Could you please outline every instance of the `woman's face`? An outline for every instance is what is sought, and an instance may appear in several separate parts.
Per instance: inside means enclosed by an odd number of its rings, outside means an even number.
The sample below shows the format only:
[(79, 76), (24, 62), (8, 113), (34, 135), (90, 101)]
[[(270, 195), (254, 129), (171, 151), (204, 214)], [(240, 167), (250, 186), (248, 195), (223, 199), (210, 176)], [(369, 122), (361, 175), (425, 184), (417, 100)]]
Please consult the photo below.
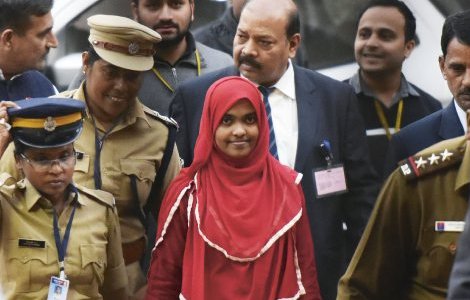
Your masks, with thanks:
[(90, 65), (88, 59), (88, 55), (85, 51), (83, 55), (83, 61), (86, 77), (86, 85), (87, 103), (95, 117), (104, 122), (113, 122), (133, 104), (136, 99), (142, 80), (141, 72), (124, 69), (109, 63), (102, 59), (98, 59), (94, 63)]
[(75, 163), (76, 162), (73, 144), (69, 144), (61, 147), (47, 149), (33, 148), (28, 148), (22, 153), (16, 154), (16, 160), (17, 168), (22, 170), (25, 176), (34, 187), (44, 196), (49, 199), (55, 199), (63, 197), (68, 186), (72, 181)]
[(242, 158), (248, 156), (255, 147), (258, 139), (259, 133), (258, 122), (255, 110), (249, 101), (245, 100), (240, 100), (233, 105), (224, 115), (215, 133), (215, 142), (218, 148), (224, 153), (230, 157), (235, 158)]

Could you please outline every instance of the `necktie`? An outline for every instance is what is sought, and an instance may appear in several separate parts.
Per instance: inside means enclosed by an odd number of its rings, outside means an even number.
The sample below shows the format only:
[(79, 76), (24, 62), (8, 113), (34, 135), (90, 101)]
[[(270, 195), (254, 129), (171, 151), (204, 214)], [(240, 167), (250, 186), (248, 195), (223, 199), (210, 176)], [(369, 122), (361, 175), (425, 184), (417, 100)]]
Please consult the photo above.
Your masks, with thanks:
[(277, 159), (278, 159), (278, 154), (275, 137), (275, 133), (274, 131), (271, 113), (271, 109), (268, 98), (270, 93), (273, 89), (274, 88), (267, 88), (263, 86), (259, 86), (258, 88), (262, 94), (263, 96), (263, 100), (265, 108), (268, 121), (269, 129), (269, 142), (270, 140), (269, 149), (270, 153)]

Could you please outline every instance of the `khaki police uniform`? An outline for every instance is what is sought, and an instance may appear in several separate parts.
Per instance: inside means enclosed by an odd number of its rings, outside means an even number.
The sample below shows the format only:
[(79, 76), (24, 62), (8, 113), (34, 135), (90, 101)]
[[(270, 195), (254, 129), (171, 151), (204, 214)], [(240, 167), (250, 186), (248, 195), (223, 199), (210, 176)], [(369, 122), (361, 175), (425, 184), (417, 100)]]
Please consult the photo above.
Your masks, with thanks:
[[(141, 104), (136, 98), (126, 113), (108, 133), (87, 110), (81, 136), (75, 142), (75, 148), (78, 153), (74, 176), (74, 181), (89, 188), (98, 188), (111, 193), (115, 197), (121, 229), (123, 254), (127, 270), (130, 296), (145, 285), (146, 280), (138, 261), (143, 257), (146, 246), (145, 228), (141, 219), (143, 208), (146, 204), (154, 181), (159, 170), (167, 144), (170, 127), (176, 127), (176, 123)], [(89, 42), (101, 59), (121, 68), (137, 71), (144, 71), (152, 68), (153, 64), (154, 44), (161, 39), (158, 33), (128, 18), (105, 15), (96, 15), (87, 19), (90, 30)], [(180, 161), (176, 146), (173, 146), (173, 150), (160, 193), (150, 200), (154, 209), (159, 207), (163, 194), (170, 182), (179, 172), (181, 168)], [(79, 89), (62, 93), (57, 96), (85, 101), (84, 83)], [(11, 149), (4, 154), (4, 158), (12, 163), (8, 168), (1, 166), (0, 169), (13, 173), (13, 156)], [(97, 151), (95, 143), (97, 134), (101, 141), (101, 150)], [(135, 178), (135, 190), (131, 185), (131, 178)], [(99, 170), (94, 168), (99, 157)], [(101, 177), (101, 187), (96, 184)]]
[[(126, 116), (109, 132), (104, 140), (100, 157), (102, 185), (102, 190), (112, 193), (115, 197), (121, 228), (124, 256), (128, 267), (130, 290), (135, 290), (145, 284), (145, 277), (140, 268), (139, 262), (145, 250), (145, 229), (139, 218), (136, 207), (142, 208), (146, 203), (154, 180), (159, 168), (168, 139), (168, 126), (176, 126), (169, 120), (160, 116), (155, 112), (147, 108), (136, 99)], [(94, 174), (95, 158), (95, 126), (92, 118), (87, 110), (81, 135), (75, 143), (75, 150), (79, 152), (74, 175), (74, 181), (90, 188), (95, 188)], [(175, 146), (164, 180), (162, 192), (157, 199), (150, 199), (160, 205), (163, 194), (172, 179), (179, 173), (181, 166), (177, 150)], [(83, 85), (78, 90), (66, 92), (58, 95), (62, 97), (69, 97), (85, 101)], [(134, 196), (131, 188), (130, 176), (136, 176), (138, 199)], [(103, 128), (98, 124), (96, 124), (98, 130), (104, 132)], [(132, 282), (136, 283), (134, 288)]]
[(467, 209), (467, 200), (469, 195), (468, 186), (470, 182), (470, 154), (465, 137), (460, 137), (436, 144), (402, 162), (400, 167), (389, 177), (380, 194), (372, 215), (345, 275), (341, 279), (339, 284), (338, 299), (411, 299), (430, 300), (446, 298), (448, 280), (458, 245), (458, 241)]
[[(25, 179), (17, 182), (8, 173), (1, 173), (0, 178), (0, 254), (2, 262), (2, 268), (0, 272), (0, 279), (5, 299), (47, 299), (50, 278), (59, 274), (58, 256), (53, 233), (53, 218), (54, 210), (52, 204), (45, 198)], [(120, 245), (121, 244), (119, 225), (112, 195), (102, 191), (93, 191), (76, 185), (78, 191), (77, 204), (65, 259), (65, 271), (70, 281), (68, 299), (102, 299), (108, 292), (127, 288), (127, 278)], [(64, 210), (58, 220), (62, 236), (72, 211), (74, 193), (71, 194)]]

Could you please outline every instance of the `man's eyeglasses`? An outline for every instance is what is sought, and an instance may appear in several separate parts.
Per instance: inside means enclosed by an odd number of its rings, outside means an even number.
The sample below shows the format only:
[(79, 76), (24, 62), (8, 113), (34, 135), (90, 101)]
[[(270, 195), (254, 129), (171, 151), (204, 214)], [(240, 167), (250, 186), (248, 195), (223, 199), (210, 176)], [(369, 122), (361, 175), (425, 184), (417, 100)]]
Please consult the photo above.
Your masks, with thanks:
[(23, 153), (20, 153), (19, 156), (24, 160), (30, 164), (36, 171), (47, 171), (51, 168), (57, 163), (61, 168), (65, 168), (73, 166), (75, 165), (77, 155), (75, 151), (70, 155), (67, 155), (56, 159), (50, 160), (35, 160), (28, 157)]

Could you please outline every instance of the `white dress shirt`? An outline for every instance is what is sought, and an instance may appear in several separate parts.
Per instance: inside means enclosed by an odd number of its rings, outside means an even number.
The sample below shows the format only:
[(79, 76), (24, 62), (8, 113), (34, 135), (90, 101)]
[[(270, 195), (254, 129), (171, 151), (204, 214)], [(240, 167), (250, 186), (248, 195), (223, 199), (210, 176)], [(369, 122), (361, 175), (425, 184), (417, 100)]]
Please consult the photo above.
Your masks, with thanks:
[(457, 112), (458, 117), (463, 128), (465, 133), (467, 133), (468, 128), (467, 127), (466, 113), (457, 103), (455, 99), (454, 98), (453, 102), (455, 106), (455, 108)]
[(294, 72), (292, 64), (289, 60), (289, 65), (286, 71), (276, 84), (272, 87), (276, 88), (270, 94), (269, 99), (274, 130), (279, 159), (281, 163), (294, 169), (298, 142), (298, 118), (296, 98)]

